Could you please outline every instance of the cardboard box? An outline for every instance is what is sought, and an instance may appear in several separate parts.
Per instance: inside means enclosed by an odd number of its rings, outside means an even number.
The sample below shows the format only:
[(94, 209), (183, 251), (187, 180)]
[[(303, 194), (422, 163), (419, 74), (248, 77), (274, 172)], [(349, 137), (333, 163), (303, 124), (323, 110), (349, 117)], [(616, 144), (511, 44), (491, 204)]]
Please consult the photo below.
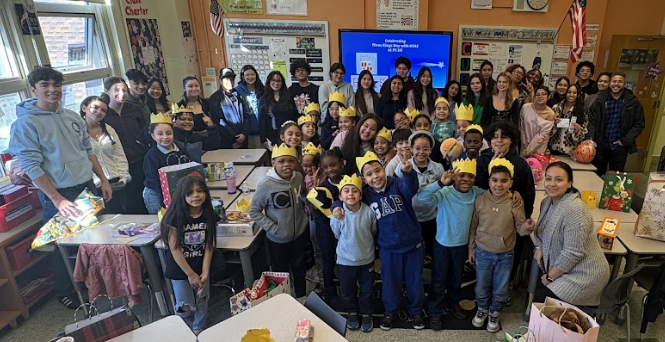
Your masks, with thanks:
[(257, 234), (260, 229), (253, 221), (248, 223), (218, 223), (216, 230), (216, 236), (253, 236)]
[(615, 218), (609, 217), (605, 217), (602, 222), (597, 235), (600, 245), (601, 249), (611, 250), (615, 239), (618, 232), (618, 227), (620, 223), (620, 220)]

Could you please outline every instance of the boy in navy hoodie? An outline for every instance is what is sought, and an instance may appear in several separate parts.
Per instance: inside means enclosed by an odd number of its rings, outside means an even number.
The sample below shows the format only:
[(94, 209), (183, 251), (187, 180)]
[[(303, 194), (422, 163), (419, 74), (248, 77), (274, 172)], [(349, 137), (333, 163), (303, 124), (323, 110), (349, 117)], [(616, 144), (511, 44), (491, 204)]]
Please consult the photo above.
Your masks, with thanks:
[[(424, 248), (422, 241), (421, 229), (410, 201), (419, 189), (417, 175), (410, 160), (403, 158), (402, 163), (402, 178), (387, 177), (384, 168), (375, 154), (370, 151), (362, 157), (356, 157), (356, 163), (363, 179), (368, 186), (363, 191), (362, 199), (374, 212), (377, 218), (379, 255), (381, 260), (382, 298), (385, 310), (384, 317), (380, 325), (381, 329), (388, 330), (392, 328), (392, 324), (401, 301), (403, 283), (406, 283), (408, 301), (407, 310), (412, 317), (414, 329), (424, 329), (422, 310), (424, 299), (424, 291), (421, 277), (423, 268)], [(333, 204), (333, 216), (342, 220), (344, 211), (341, 207), (342, 203), (338, 201)]]

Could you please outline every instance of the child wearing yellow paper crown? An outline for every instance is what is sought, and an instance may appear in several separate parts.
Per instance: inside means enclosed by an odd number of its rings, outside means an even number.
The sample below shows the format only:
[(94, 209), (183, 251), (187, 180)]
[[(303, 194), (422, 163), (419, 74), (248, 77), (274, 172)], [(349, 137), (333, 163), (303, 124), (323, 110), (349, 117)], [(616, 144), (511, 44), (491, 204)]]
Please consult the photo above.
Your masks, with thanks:
[(144, 158), (143, 166), (145, 177), (143, 195), (144, 202), (149, 214), (155, 215), (164, 206), (159, 173), (159, 169), (166, 166), (178, 164), (182, 162), (188, 162), (190, 159), (186, 149), (180, 142), (174, 141), (174, 133), (172, 120), (170, 115), (158, 113), (150, 115), (150, 134), (156, 145), (149, 149)]
[(456, 124), (449, 120), (450, 110), (450, 105), (448, 101), (443, 97), (438, 97), (435, 103), (435, 110), (434, 114), (435, 119), (431, 127), (431, 132), (434, 137), (437, 141), (442, 142), (449, 138), (453, 137), (456, 138), (457, 136)]
[(304, 114), (312, 116), (315, 120), (314, 120), (317, 127), (319, 127), (321, 123), (320, 121), (321, 117), (321, 112), (320, 107), (318, 103), (310, 102), (304, 109)]
[(327, 113), (321, 125), (321, 143), (325, 151), (329, 150), (334, 138), (340, 133), (338, 121), (340, 110), (346, 108), (345, 102), (346, 100), (344, 95), (339, 92), (332, 92), (329, 96), (327, 109)]
[(457, 137), (460, 143), (463, 144), (464, 138), (465, 133), (467, 128), (473, 123), (473, 109), (472, 105), (458, 104), (455, 109), (456, 120), (457, 132)]
[[(366, 152), (364, 156), (356, 158), (357, 167), (363, 179), (368, 186), (363, 190), (362, 201), (374, 210), (377, 220), (377, 243), (379, 247), (379, 256), (381, 260), (382, 298), (385, 310), (384, 316), (380, 326), (382, 330), (390, 330), (402, 300), (402, 289), (405, 282), (407, 295), (407, 312), (412, 318), (413, 329), (424, 329), (422, 310), (424, 299), (424, 293), (421, 275), (423, 270), (424, 250), (420, 227), (411, 203), (411, 200), (418, 190), (418, 178), (410, 160), (400, 156), (402, 177), (389, 177), (374, 152)], [(341, 220), (345, 215), (340, 202), (334, 202), (332, 215)]]
[(256, 191), (251, 202), (249, 212), (250, 216), (266, 233), (266, 242), (268, 246), (273, 271), (282, 272), (290, 272), (292, 276), (296, 297), (303, 302), (306, 294), (306, 262), (305, 255), (306, 245), (309, 239), (308, 226), (308, 219), (304, 207), (305, 186), (303, 176), (300, 172), (296, 171), (297, 158), (295, 148), (282, 144), (273, 148), (272, 155), (272, 167), (268, 172), (266, 177), (258, 183)]
[(316, 121), (315, 117), (308, 115), (303, 115), (298, 118), (298, 125), (301, 131), (301, 143), (303, 150), (310, 142), (316, 145), (320, 145), (320, 139), (318, 135)]
[(468, 251), (470, 263), (475, 263), (477, 279), (475, 290), (478, 309), (472, 323), (475, 327), (482, 327), (485, 321), (489, 317), (487, 328), (489, 332), (495, 333), (500, 329), (499, 314), (506, 305), (510, 294), (508, 288), (514, 255), (514, 250), (517, 233), (523, 236), (528, 235), (533, 231), (535, 224), (533, 220), (525, 218), (524, 208), (516, 207), (512, 204), (512, 195), (509, 190), (512, 185), (512, 179), (514, 175), (514, 165), (504, 158), (495, 158), (489, 165), (489, 190), (476, 198), (470, 228)]
[(392, 146), (392, 131), (384, 127), (377, 134), (375, 138), (374, 145), (373, 149), (380, 161), (384, 166), (388, 164), (394, 157), (396, 153), (395, 149)]
[[(342, 202), (345, 214), (343, 220), (331, 216), (330, 225), (334, 235), (338, 242), (336, 250), (338, 274), (340, 285), (340, 294), (345, 306), (345, 310), (349, 312), (347, 327), (353, 331), (361, 327), (363, 332), (368, 332), (372, 330), (373, 324), (372, 314), (374, 313), (373, 291), (374, 279), (374, 236), (376, 232), (376, 217), (374, 211), (366, 204), (362, 202), (362, 179), (355, 174), (350, 177), (346, 175), (338, 185), (340, 191), (339, 198)], [(362, 324), (358, 319), (358, 313), (362, 314)], [(356, 295), (358, 288), (359, 284), (359, 296)]]
[(334, 138), (330, 148), (337, 147), (343, 150), (344, 143), (348, 134), (356, 124), (357, 117), (355, 108), (352, 105), (347, 108), (339, 110), (339, 117), (338, 121), (339, 133)]

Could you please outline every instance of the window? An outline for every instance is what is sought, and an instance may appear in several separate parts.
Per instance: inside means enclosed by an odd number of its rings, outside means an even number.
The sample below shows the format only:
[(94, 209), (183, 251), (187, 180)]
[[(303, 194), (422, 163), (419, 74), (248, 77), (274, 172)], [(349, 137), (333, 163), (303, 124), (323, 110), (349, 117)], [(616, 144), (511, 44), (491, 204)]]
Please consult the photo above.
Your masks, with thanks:
[(62, 106), (78, 113), (80, 110), (80, 105), (85, 98), (89, 96), (95, 95), (97, 96), (101, 94), (103, 90), (103, 79), (97, 79), (88, 81), (71, 84), (63, 86), (63, 91)]
[(13, 53), (8, 42), (8, 38), (5, 30), (1, 30), (0, 35), (0, 79), (4, 79), (18, 77), (20, 76)]
[(0, 95), (0, 151), (4, 151), (8, 147), (10, 135), (10, 128), (13, 123), (17, 118), (16, 113), (16, 105), (21, 102), (21, 98), (20, 94), (16, 92), (17, 93), (12, 93)]

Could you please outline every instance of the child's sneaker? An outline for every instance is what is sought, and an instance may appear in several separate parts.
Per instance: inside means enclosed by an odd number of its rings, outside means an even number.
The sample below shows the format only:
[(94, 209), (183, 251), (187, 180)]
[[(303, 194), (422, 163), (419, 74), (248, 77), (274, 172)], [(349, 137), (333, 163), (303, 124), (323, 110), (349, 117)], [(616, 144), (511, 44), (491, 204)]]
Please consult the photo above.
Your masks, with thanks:
[(430, 326), (432, 330), (437, 331), (442, 330), (443, 328), (442, 321), (440, 316), (431, 316), (430, 319)]
[(478, 308), (477, 312), (472, 321), (473, 326), (479, 328), (483, 326), (488, 315), (488, 310)]
[(392, 328), (392, 324), (394, 317), (392, 314), (386, 313), (385, 313), (380, 325), (380, 328), (383, 330), (389, 330)]
[(373, 330), (373, 319), (371, 315), (364, 314), (363, 316), (362, 314), (362, 321), (361, 330), (364, 332), (369, 332)]
[(418, 315), (414, 315), (412, 316), (413, 322), (413, 328), (417, 330), (425, 329), (423, 328), (425, 327), (424, 322), (422, 317), (419, 313)]
[(351, 330), (355, 330), (359, 329), (360, 325), (359, 320), (358, 322), (358, 317), (356, 313), (350, 313), (349, 316), (347, 323), (347, 327)]
[(468, 316), (466, 310), (465, 310), (457, 303), (448, 302), (444, 302), (444, 310), (451, 313), (458, 319), (466, 319)]
[(499, 331), (501, 329), (499, 315), (500, 317), (500, 312), (496, 311), (495, 311), (491, 313), (490, 312), (488, 321), (487, 330), (488, 332), (495, 333)]

